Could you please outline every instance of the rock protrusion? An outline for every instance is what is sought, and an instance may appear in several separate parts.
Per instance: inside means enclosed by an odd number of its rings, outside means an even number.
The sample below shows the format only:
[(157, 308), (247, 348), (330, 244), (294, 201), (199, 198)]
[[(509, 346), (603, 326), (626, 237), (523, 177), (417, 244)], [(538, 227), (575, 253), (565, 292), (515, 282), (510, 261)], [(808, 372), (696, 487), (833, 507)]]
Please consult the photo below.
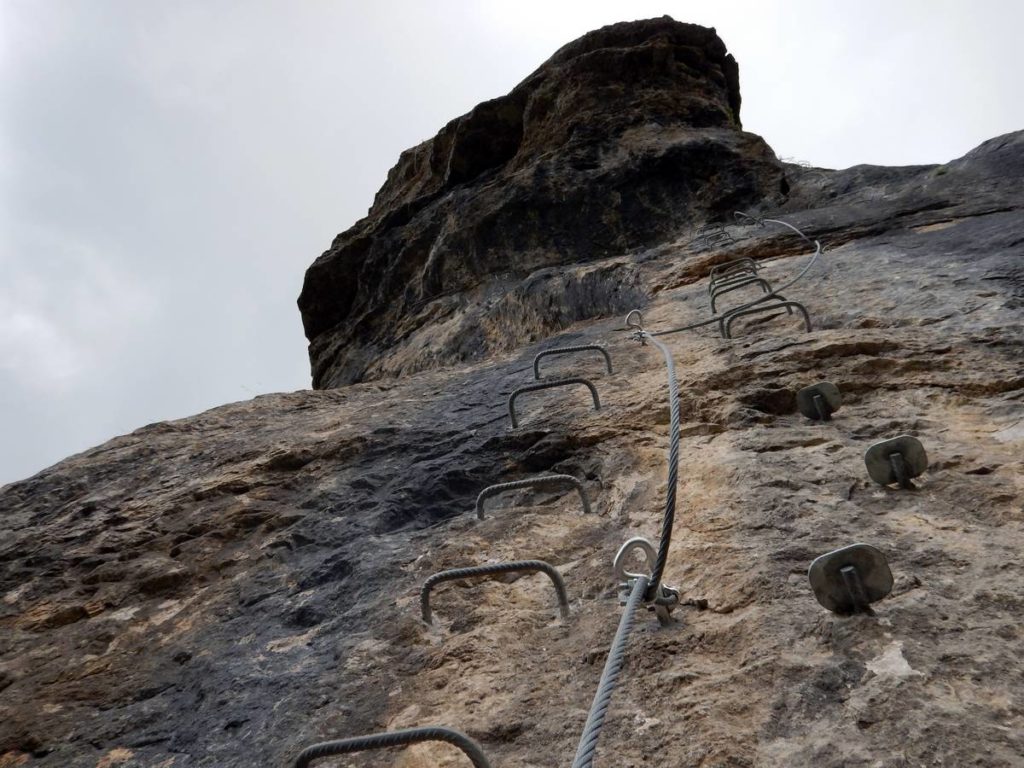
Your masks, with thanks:
[[(627, 311), (648, 298), (628, 267), (585, 280), (587, 262), (656, 245), (683, 226), (730, 214), (732, 210), (779, 196), (784, 171), (771, 150), (760, 137), (741, 131), (738, 66), (714, 30), (664, 18), (610, 25), (566, 45), (508, 94), (483, 103), (445, 126), (434, 138), (404, 152), (379, 191), (367, 216), (341, 235), (307, 272), (299, 303), (310, 350), (314, 388), (326, 388), (476, 359), (543, 336), (579, 320)], [(567, 282), (590, 282), (585, 291), (544, 292), (547, 267), (581, 264), (558, 273)]]

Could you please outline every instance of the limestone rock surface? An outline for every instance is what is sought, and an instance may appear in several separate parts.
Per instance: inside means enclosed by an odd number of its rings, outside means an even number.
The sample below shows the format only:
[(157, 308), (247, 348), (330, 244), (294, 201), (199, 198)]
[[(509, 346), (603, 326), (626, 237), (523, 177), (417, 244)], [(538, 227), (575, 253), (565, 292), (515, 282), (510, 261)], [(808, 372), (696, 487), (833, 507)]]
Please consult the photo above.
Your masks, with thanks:
[(662, 242), (681, 226), (779, 195), (784, 182), (782, 167), (762, 138), (741, 131), (738, 65), (713, 30), (664, 18), (607, 26), (566, 45), (512, 91), (450, 122), (433, 138), (403, 153), (365, 217), (339, 236), (308, 270), (299, 299), (316, 389), (481, 359), (495, 351), (506, 351), (587, 318), (627, 311), (640, 299), (632, 269), (584, 270), (572, 285), (552, 291), (550, 281), (562, 265), (584, 263)]
[[(664, 365), (656, 350), (632, 340), (619, 310), (639, 306), (651, 331), (709, 318), (706, 277), (711, 266), (741, 256), (755, 257), (773, 285), (783, 285), (808, 263), (808, 246), (782, 227), (734, 224), (724, 202), (716, 212), (735, 242), (708, 247), (693, 239), (706, 213), (667, 213), (654, 246), (621, 239), (608, 250), (539, 267), (526, 246), (507, 255), (534, 265), (529, 282), (557, 302), (601, 275), (631, 291), (629, 303), (559, 320), (559, 331), (524, 342), (516, 312), (493, 315), (496, 335), (520, 340), (471, 362), (384, 377), (393, 344), (375, 353), (381, 377), (339, 388), (262, 396), (174, 422), (151, 424), (0, 490), (0, 767), (285, 766), (310, 742), (414, 725), (446, 724), (478, 739), (497, 768), (569, 765), (620, 615), (611, 557), (629, 536), (658, 536), (665, 496), (668, 405)], [(678, 512), (665, 580), (688, 600), (668, 628), (641, 612), (598, 750), (596, 765), (827, 768), (921, 766), (1021, 766), (1024, 741), (1024, 241), (1024, 132), (997, 137), (948, 165), (831, 170), (765, 163), (789, 185), (785, 197), (767, 196), (754, 212), (789, 221), (827, 246), (823, 256), (785, 295), (806, 305), (815, 325), (810, 333), (784, 312), (747, 318), (729, 341), (713, 326), (664, 337), (678, 368), (683, 423)], [(882, 549), (896, 578), (893, 592), (868, 615), (831, 615), (814, 600), (805, 573), (814, 556), (857, 541)], [(560, 620), (544, 575), (445, 584), (433, 596), (434, 627), (419, 621), (418, 590), (425, 577), (447, 568), (524, 558), (546, 559), (565, 574), (571, 617)], [(532, 357), (543, 348), (582, 343), (605, 343), (615, 364), (609, 376), (598, 357), (546, 358), (542, 376), (587, 375), (601, 392), (602, 409), (594, 411), (584, 391), (552, 390), (520, 398), (520, 428), (510, 429), (506, 397), (533, 378)], [(902, 433), (917, 436), (927, 448), (930, 466), (909, 491), (870, 483), (861, 457), (870, 444)], [(574, 492), (520, 492), (490, 500), (484, 521), (473, 515), (475, 495), (489, 484), (553, 472), (581, 479), (595, 509), (585, 516)], [(466, 760), (447, 745), (432, 744), (344, 759), (337, 765), (462, 766)], [(796, 412), (795, 391), (820, 379), (835, 382), (844, 399), (832, 422), (815, 425)], [(589, 35), (551, 59), (568, 67), (585, 55), (624, 56), (638, 46), (591, 44)], [(723, 63), (720, 129), (738, 137)], [(439, 312), (421, 331), (446, 343), (446, 315)], [(723, 309), (759, 295), (754, 286), (723, 297)], [(496, 302), (528, 289), (510, 277)], [(406, 156), (425, 187), (440, 182)], [(621, 26), (601, 35), (634, 40)]]

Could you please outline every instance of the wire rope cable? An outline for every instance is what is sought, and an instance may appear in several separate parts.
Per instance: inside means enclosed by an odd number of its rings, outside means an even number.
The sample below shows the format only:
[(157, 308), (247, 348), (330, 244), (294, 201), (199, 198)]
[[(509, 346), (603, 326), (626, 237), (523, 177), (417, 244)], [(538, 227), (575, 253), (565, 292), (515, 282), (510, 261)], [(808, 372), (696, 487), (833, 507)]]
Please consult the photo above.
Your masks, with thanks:
[(671, 352), (667, 346), (646, 332), (641, 332), (641, 339), (647, 338), (659, 349), (665, 360), (669, 393), (670, 427), (668, 458), (668, 476), (665, 507), (656, 561), (650, 579), (650, 584), (647, 591), (647, 600), (654, 600), (658, 596), (671, 542), (676, 506), (681, 422), (678, 383), (675, 367)]
[(648, 588), (648, 578), (640, 575), (635, 581), (624, 609), (616, 634), (609, 651), (599, 684), (571, 768), (592, 768), (598, 740), (610, 706), (611, 698), (622, 669), (627, 642), (634, 623), (635, 612)]
[(724, 313), (714, 315), (706, 320), (680, 327), (660, 331), (646, 332), (648, 338), (673, 334), (699, 328), (719, 322), (725, 317), (734, 312), (748, 309), (771, 299), (782, 298), (778, 295), (795, 284), (804, 277), (817, 261), (823, 250), (819, 241), (811, 239), (796, 227), (784, 221), (773, 219), (761, 219), (738, 211), (733, 214), (738, 219), (747, 219), (760, 226), (770, 223), (784, 226), (796, 233), (800, 238), (814, 247), (814, 253), (801, 271), (787, 283), (756, 299), (731, 309)]

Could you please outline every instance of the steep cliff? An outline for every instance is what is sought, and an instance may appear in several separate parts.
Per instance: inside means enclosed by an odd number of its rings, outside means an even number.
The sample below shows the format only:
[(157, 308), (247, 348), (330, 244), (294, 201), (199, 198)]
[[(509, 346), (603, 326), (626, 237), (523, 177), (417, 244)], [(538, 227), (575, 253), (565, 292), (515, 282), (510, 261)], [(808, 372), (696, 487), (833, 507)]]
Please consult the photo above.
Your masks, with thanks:
[(592, 261), (662, 242), (680, 227), (778, 196), (785, 187), (781, 166), (763, 139), (740, 130), (738, 66), (714, 31), (665, 18), (605, 27), (565, 46), (513, 90), (450, 122), (433, 138), (403, 153), (364, 219), (339, 236), (307, 272), (299, 303), (310, 350), (314, 388), (324, 388), (480, 359), (496, 351), (506, 351), (587, 318), (629, 311), (646, 292), (633, 269), (590, 270), (555, 300), (547, 283), (552, 267)]
[[(510, 236), (482, 262), (453, 249), (461, 274), (438, 283), (459, 296), (426, 316), (363, 269), (399, 275), (413, 227), (457, 228), (449, 216), (472, 196), (530, 196), (530, 183), (504, 162), (486, 185), (457, 170), (451, 187), (427, 161), (441, 137), (406, 154), (377, 199), (358, 259), (345, 237), (310, 270), (304, 295), (321, 385), (377, 377), (345, 387), (267, 396), (137, 430), (0, 491), (0, 766), (287, 766), (312, 741), (435, 722), (468, 732), (500, 768), (569, 765), (621, 611), (610, 563), (621, 542), (638, 533), (657, 541), (665, 495), (669, 421), (665, 365), (653, 347), (636, 344), (617, 312), (639, 305), (652, 331), (708, 318), (707, 275), (713, 264), (748, 255), (773, 285), (784, 284), (807, 264), (810, 249), (784, 228), (744, 226), (724, 215), (762, 189), (758, 212), (791, 222), (827, 248), (787, 297), (807, 305), (814, 330), (783, 313), (746, 317), (728, 340), (714, 326), (665, 337), (679, 369), (682, 447), (677, 520), (665, 578), (687, 601), (668, 628), (640, 613), (595, 763), (610, 766), (1020, 766), (1024, 747), (1024, 564), (1024, 132), (998, 137), (946, 166), (830, 170), (778, 165), (767, 150), (747, 176), (751, 154), (693, 186), (691, 206), (637, 203), (637, 234), (562, 253), (530, 244), (556, 236), (524, 212), (521, 242)], [(706, 78), (713, 60), (723, 76), (705, 111), (718, 134), (692, 127), (716, 168), (722, 140), (764, 146), (739, 130), (735, 68), (711, 32), (661, 20), (600, 30), (561, 50), (519, 88), (528, 102), (562, 66), (582, 74), (585, 58), (655, 61), (659, 50), (698, 47), (704, 58), (686, 65)], [(896, 585), (871, 615), (838, 616), (815, 602), (805, 572), (814, 556), (858, 540), (874, 544), (888, 557)], [(525, 558), (547, 559), (565, 575), (570, 616), (559, 620), (544, 576), (452, 583), (435, 592), (433, 628), (419, 620), (418, 590), (426, 576), (446, 568)], [(520, 398), (520, 427), (509, 427), (507, 395), (531, 380), (537, 351), (581, 342), (607, 345), (615, 373), (589, 358), (548, 358), (543, 375), (588, 375), (601, 393), (597, 412), (581, 392), (554, 390)], [(874, 441), (906, 432), (923, 441), (931, 462), (910, 491), (868, 481), (862, 453)], [(580, 478), (595, 509), (584, 515), (574, 493), (524, 491), (491, 501), (483, 521), (473, 515), (475, 495), (487, 485), (550, 471)], [(448, 324), (467, 322), (474, 290), (490, 291), (496, 340), (465, 354), (475, 361), (458, 365)], [(450, 746), (432, 744), (340, 760), (339, 765), (468, 765)], [(837, 383), (845, 401), (831, 422), (814, 424), (796, 412), (795, 390), (823, 378)], [(671, 147), (690, 127), (646, 121), (648, 147)], [(732, 241), (709, 246), (694, 236), (707, 216), (719, 214)], [(600, 229), (610, 202), (596, 202), (559, 226)], [(661, 81), (667, 113), (692, 115), (671, 78)], [(412, 353), (415, 335), (443, 350), (429, 364)], [(751, 286), (721, 298), (725, 309), (760, 294)], [(554, 159), (568, 189), (578, 177), (565, 158)], [(405, 204), (417, 209), (403, 225), (384, 221)], [(528, 301), (555, 308), (526, 322)], [(347, 294), (355, 315), (330, 318)], [(627, 198), (646, 182), (638, 164)], [(537, 167), (545, 150), (531, 151), (523, 167)], [(616, 285), (627, 297), (599, 303)], [(563, 308), (597, 304), (582, 317)], [(388, 323), (412, 323), (404, 337)]]

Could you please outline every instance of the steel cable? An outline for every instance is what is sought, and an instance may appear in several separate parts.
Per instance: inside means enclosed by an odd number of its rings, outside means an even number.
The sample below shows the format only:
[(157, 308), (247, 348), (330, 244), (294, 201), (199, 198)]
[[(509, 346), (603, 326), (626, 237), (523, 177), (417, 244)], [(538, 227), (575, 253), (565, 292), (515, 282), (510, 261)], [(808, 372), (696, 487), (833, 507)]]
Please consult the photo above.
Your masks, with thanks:
[(626, 646), (634, 621), (635, 612), (648, 587), (648, 577), (640, 576), (635, 581), (626, 604), (614, 639), (610, 648), (598, 687), (571, 768), (591, 768), (600, 734), (610, 706), (611, 698), (623, 666)]
[(784, 221), (772, 219), (759, 219), (748, 214), (736, 211), (735, 217), (748, 219), (762, 226), (767, 223), (778, 224), (786, 227), (793, 231), (802, 239), (815, 247), (815, 251), (806, 265), (795, 277), (785, 284), (760, 297), (745, 304), (740, 305), (722, 314), (714, 315), (709, 319), (681, 327), (655, 332), (646, 332), (646, 337), (662, 336), (703, 327), (720, 321), (731, 313), (751, 308), (766, 301), (776, 298), (783, 298), (778, 295), (801, 280), (816, 262), (822, 252), (822, 247), (819, 241), (807, 237), (804, 233), (794, 226)]
[(678, 390), (678, 383), (673, 358), (668, 347), (648, 333), (640, 331), (641, 339), (649, 339), (662, 353), (666, 362), (669, 393), (670, 421), (670, 431), (668, 457), (668, 476), (665, 508), (657, 556), (647, 592), (646, 599), (651, 602), (657, 598), (670, 547), (676, 506), (681, 421)]

